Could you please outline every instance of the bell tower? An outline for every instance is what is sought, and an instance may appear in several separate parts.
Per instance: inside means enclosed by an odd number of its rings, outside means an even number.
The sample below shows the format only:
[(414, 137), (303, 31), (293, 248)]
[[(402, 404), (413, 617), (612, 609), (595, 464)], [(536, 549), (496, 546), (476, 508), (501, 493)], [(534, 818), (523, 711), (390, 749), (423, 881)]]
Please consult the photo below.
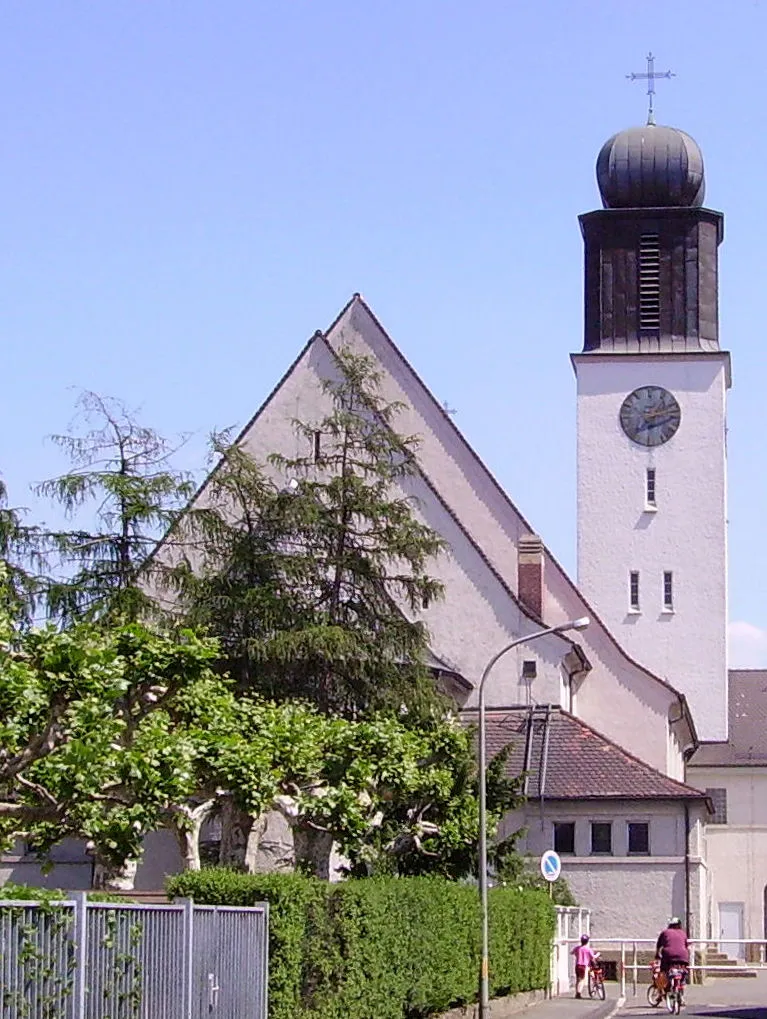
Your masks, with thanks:
[(725, 401), (730, 382), (730, 355), (720, 349), (718, 322), (718, 248), (723, 236), (723, 214), (703, 207), (705, 184), (702, 154), (694, 140), (680, 130), (650, 124), (618, 133), (604, 144), (597, 161), (597, 177), (603, 208), (580, 216), (585, 249), (585, 315), (583, 352), (572, 356), (577, 380), (578, 425), (578, 585), (630, 655), (687, 695), (700, 737), (708, 741), (727, 738), (727, 605)]

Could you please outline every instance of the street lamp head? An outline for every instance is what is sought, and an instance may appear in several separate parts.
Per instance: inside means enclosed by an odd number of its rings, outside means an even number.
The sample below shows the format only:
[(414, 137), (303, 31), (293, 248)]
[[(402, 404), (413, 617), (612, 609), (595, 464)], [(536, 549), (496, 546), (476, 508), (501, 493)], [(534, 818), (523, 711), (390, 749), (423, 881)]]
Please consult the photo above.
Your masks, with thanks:
[(587, 615), (583, 617), (580, 617), (565, 624), (558, 629), (564, 631), (574, 630), (579, 631), (586, 629), (590, 623), (590, 619)]

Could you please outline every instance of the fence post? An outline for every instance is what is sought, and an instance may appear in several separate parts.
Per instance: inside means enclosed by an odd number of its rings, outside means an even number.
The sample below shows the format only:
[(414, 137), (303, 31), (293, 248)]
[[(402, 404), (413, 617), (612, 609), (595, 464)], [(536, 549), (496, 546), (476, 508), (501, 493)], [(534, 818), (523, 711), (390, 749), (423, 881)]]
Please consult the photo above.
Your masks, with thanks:
[(192, 1019), (193, 1013), (193, 1003), (192, 999), (193, 989), (193, 959), (194, 937), (194, 902), (190, 897), (180, 900), (183, 907), (183, 926), (184, 956), (183, 960), (184, 972), (184, 1002), (183, 1013), (184, 1019)]
[(620, 978), (621, 982), (621, 996), (625, 999), (626, 993), (625, 968), (626, 959), (625, 948), (625, 942), (621, 941), (621, 958), (620, 962), (621, 972)]
[(71, 892), (71, 898), (74, 904), (73, 918), (74, 962), (73, 1010), (75, 1019), (85, 1019), (86, 992), (87, 982), (87, 964), (88, 914), (87, 893), (83, 891)]
[(637, 944), (635, 940), (633, 943), (632, 960), (632, 965), (633, 979), (632, 984), (634, 997), (638, 996), (637, 995), (638, 966)]

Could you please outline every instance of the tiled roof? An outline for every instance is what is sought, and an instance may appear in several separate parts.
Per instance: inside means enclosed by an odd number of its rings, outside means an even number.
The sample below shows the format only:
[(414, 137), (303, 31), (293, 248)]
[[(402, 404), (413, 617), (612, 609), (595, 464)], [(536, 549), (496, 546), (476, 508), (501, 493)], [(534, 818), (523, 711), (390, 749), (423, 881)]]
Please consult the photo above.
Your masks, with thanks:
[[(526, 769), (529, 775), (527, 794), (530, 799), (540, 798), (542, 788), (545, 799), (703, 799), (704, 793), (668, 777), (635, 757), (579, 719), (557, 707), (551, 707), (547, 722), (546, 709), (537, 708), (532, 716), (529, 708), (494, 709), (488, 712), (486, 722), (488, 757), (492, 757), (508, 744), (513, 744), (508, 766), (508, 774), (515, 775)], [(471, 721), (476, 721), (476, 715), (472, 712)]]
[(767, 764), (767, 670), (731, 670), (729, 674), (729, 736), (726, 742), (712, 743), (702, 743), (690, 762), (692, 766), (741, 766)]

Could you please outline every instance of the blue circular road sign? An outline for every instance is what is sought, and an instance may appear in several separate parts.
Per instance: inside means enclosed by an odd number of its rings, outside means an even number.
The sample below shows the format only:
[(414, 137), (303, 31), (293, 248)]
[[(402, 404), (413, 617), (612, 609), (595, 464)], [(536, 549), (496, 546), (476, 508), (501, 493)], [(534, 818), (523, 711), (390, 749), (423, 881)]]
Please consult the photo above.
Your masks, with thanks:
[(557, 852), (553, 850), (548, 850), (542, 854), (540, 862), (540, 870), (543, 877), (550, 882), (556, 881), (561, 872), (561, 860)]

